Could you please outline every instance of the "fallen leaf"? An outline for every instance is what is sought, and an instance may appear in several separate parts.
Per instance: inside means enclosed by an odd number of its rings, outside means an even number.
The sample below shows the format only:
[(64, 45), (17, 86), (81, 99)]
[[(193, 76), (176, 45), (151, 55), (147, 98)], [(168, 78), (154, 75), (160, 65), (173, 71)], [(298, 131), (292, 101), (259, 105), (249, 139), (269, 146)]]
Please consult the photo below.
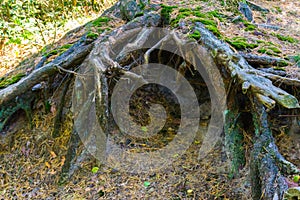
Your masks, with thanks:
[(45, 164), (45, 165), (47, 168), (51, 168), (51, 167), (50, 163), (46, 161)]
[(144, 184), (145, 188), (146, 187), (150, 186), (151, 183), (147, 181), (145, 181)]
[(53, 151), (51, 151), (49, 152), (52, 158), (56, 158), (57, 156), (55, 152)]

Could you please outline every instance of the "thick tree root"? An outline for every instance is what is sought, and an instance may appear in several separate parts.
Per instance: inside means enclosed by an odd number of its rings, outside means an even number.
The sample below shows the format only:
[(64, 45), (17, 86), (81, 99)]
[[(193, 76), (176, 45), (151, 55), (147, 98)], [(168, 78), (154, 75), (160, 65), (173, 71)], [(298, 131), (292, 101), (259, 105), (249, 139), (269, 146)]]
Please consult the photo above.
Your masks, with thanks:
[[(242, 86), (243, 93), (247, 93), (249, 89), (259, 100), (259, 101), (269, 109), (274, 108), (276, 102), (284, 107), (289, 108), (300, 108), (298, 101), (293, 95), (289, 94), (285, 91), (273, 85), (271, 81), (263, 76), (261, 76), (262, 72), (251, 67), (246, 61), (243, 57), (233, 52), (228, 45), (224, 43), (219, 40), (199, 23), (197, 21), (195, 29), (199, 31), (201, 35), (200, 42), (211, 51), (216, 63), (221, 66), (226, 67), (230, 74), (232, 78), (236, 78), (240, 82)], [(289, 81), (297, 84), (300, 80), (289, 80)], [(278, 76), (270, 74), (267, 74), (273, 77)]]
[[(240, 144), (243, 140), (240, 127), (240, 113), (239, 97), (235, 96), (237, 92), (242, 93), (243, 97), (250, 99), (250, 113), (253, 119), (248, 126), (254, 129), (253, 147), (250, 160), (250, 172), (253, 199), (280, 199), (288, 188), (283, 175), (299, 173), (299, 169), (291, 163), (285, 160), (277, 150), (267, 118), (269, 110), (274, 109), (276, 104), (289, 109), (300, 108), (297, 98), (273, 84), (278, 81), (286, 85), (300, 86), (300, 81), (282, 76), (274, 73), (253, 68), (246, 62), (247, 56), (234, 53), (228, 45), (219, 40), (199, 23), (196, 23), (195, 29), (199, 31), (201, 36), (199, 43), (208, 50), (204, 50), (200, 48), (193, 48), (198, 44), (178, 35), (181, 30), (174, 30), (169, 33), (163, 31), (161, 38), (157, 40), (144, 51), (140, 51), (153, 34), (154, 27), (158, 27), (162, 20), (159, 14), (151, 12), (135, 19), (104, 36), (100, 36), (95, 42), (90, 43), (83, 39), (78, 42), (66, 52), (51, 62), (35, 70), (31, 74), (20, 81), (0, 91), (0, 105), (6, 105), (27, 91), (31, 91), (32, 87), (47, 77), (52, 76), (60, 71), (70, 72), (76, 75), (73, 103), (74, 119), (74, 128), (66, 161), (63, 169), (61, 181), (66, 181), (80, 167), (80, 163), (88, 157), (88, 152), (93, 153), (97, 151), (99, 146), (95, 141), (103, 141), (105, 135), (96, 135), (99, 124), (104, 131), (104, 134), (108, 134), (110, 129), (111, 115), (109, 108), (109, 82), (125, 74), (128, 80), (139, 80), (144, 83), (148, 83), (143, 77), (130, 71), (139, 64), (146, 64), (151, 63), (151, 54), (157, 53), (159, 63), (171, 63), (170, 60), (174, 61), (171, 66), (178, 71), (178, 80), (180, 80), (180, 73), (188, 72), (193, 75), (197, 61), (203, 61), (203, 66), (217, 66), (226, 83), (227, 94), (234, 96), (228, 103), (236, 106), (229, 105), (227, 110), (225, 131), (226, 145), (232, 165), (232, 175), (236, 175), (245, 162), (244, 152), (237, 151), (244, 146)], [(162, 58), (164, 47), (170, 40), (179, 52), (191, 61), (186, 62), (181, 59)], [(213, 71), (208, 67), (202, 69), (211, 80), (211, 84), (216, 87), (224, 80), (218, 80)], [(79, 135), (81, 131), (86, 133), (83, 143), (90, 149), (80, 149), (81, 145)], [(94, 116), (98, 121), (89, 121), (85, 125), (79, 118)], [(261, 58), (259, 63), (274, 64), (275, 60)], [(75, 73), (69, 70), (80, 65), (79, 72)], [(218, 102), (223, 100), (217, 99), (212, 105), (219, 106)], [(105, 149), (100, 149), (98, 154), (105, 154)], [(187, 46), (194, 51), (187, 51), (183, 46)], [(276, 60), (276, 64), (281, 63), (281, 60)], [(212, 115), (211, 122), (216, 118)], [(227, 95), (222, 93), (223, 99)], [(240, 89), (232, 91), (235, 87)], [(217, 108), (223, 111), (223, 107)], [(247, 57), (250, 62), (251, 57)], [(216, 89), (216, 93), (221, 92)], [(94, 124), (98, 124), (95, 129)], [(153, 28), (144, 28), (148, 26)]]
[(271, 66), (269, 65), (274, 66), (283, 67), (288, 65), (288, 62), (285, 60), (278, 58), (276, 58), (268, 56), (260, 56), (252, 54), (248, 54), (240, 53), (241, 56), (244, 57), (251, 66)]
[(89, 53), (93, 47), (93, 43), (87, 44), (85, 40), (81, 40), (75, 44), (68, 50), (60, 56), (53, 61), (38, 69), (34, 71), (28, 76), (22, 79), (18, 82), (5, 88), (0, 91), (0, 105), (10, 101), (16, 97), (27, 91), (31, 90), (33, 86), (39, 83), (49, 77), (58, 72), (59, 70), (58, 66), (62, 68), (67, 69), (74, 67), (82, 63), (85, 58)]
[(283, 174), (295, 174), (300, 172), (298, 168), (291, 163), (285, 160), (278, 151), (277, 147), (275, 144), (273, 136), (268, 124), (267, 115), (265, 108), (261, 105), (255, 97), (254, 98), (252, 104), (252, 108), (253, 120), (255, 128), (255, 136), (254, 146), (251, 154), (250, 167), (250, 173), (252, 189), (253, 199), (282, 199), (284, 193), (288, 188), (287, 182), (285, 180)]

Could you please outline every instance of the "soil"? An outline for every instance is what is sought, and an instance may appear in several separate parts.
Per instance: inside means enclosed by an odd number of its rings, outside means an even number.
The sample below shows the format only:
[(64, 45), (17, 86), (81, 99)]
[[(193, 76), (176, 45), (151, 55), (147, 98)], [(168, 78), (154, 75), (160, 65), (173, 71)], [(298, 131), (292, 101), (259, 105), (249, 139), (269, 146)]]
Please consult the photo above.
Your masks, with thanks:
[[(205, 158), (198, 160), (198, 151), (201, 144), (201, 139), (207, 125), (207, 121), (201, 121), (201, 129), (193, 142), (182, 156), (177, 157), (169, 166), (159, 171), (137, 174), (125, 172), (105, 165), (92, 158), (80, 163), (80, 168), (65, 185), (59, 185), (59, 174), (64, 163), (70, 136), (72, 132), (72, 114), (70, 110), (70, 103), (66, 103), (64, 111), (63, 125), (61, 129), (61, 135), (56, 138), (52, 138), (53, 122), (56, 111), (55, 103), (52, 105), (51, 112), (47, 113), (41, 107), (35, 110), (32, 128), (27, 125), (27, 120), (24, 114), (14, 115), (12, 121), (6, 131), (0, 134), (0, 199), (251, 199), (250, 190), (250, 183), (248, 175), (249, 164), (246, 160), (246, 165), (241, 168), (238, 176), (231, 177), (228, 160), (221, 140), (216, 146)], [(265, 40), (276, 44), (281, 51), (277, 56), (282, 57), (299, 54), (300, 42), (295, 43), (279, 40), (274, 34), (288, 35), (300, 41), (300, 4), (299, 0), (283, 1), (266, 1), (258, 0), (254, 2), (271, 11), (265, 14), (254, 10), (254, 23), (275, 25), (283, 28), (279, 30), (272, 30), (260, 27), (257, 32), (246, 32), (241, 24), (234, 24), (228, 20), (217, 25), (221, 33), (229, 37), (236, 36), (246, 37), (249, 41), (256, 39)], [(278, 147), (285, 158), (300, 167), (300, 132), (296, 131), (288, 132), (289, 131), (274, 132)], [(175, 4), (181, 7), (192, 7), (201, 6), (208, 11), (218, 9), (227, 16), (236, 15), (232, 11), (224, 9), (219, 1), (181, 1), (175, 2), (162, 2), (171, 5)], [(70, 36), (66, 36), (59, 41), (58, 46), (69, 43), (72, 39), (80, 37), (85, 30), (81, 28)], [(251, 134), (245, 131), (244, 140), (247, 157), (252, 147)], [(53, 97), (52, 102), (58, 102), (61, 88), (57, 88), (57, 94)], [(115, 22), (115, 27), (122, 25), (123, 21)], [(259, 55), (257, 48), (250, 51)], [(30, 67), (21, 68), (19, 70), (31, 70)], [(38, 60), (39, 56), (31, 58), (31, 61)], [(71, 88), (66, 96), (71, 96)], [(297, 66), (289, 66), (292, 70)], [(286, 179), (292, 181), (292, 176)], [(286, 123), (281, 130), (285, 130)], [(31, 56), (25, 54), (26, 58)]]

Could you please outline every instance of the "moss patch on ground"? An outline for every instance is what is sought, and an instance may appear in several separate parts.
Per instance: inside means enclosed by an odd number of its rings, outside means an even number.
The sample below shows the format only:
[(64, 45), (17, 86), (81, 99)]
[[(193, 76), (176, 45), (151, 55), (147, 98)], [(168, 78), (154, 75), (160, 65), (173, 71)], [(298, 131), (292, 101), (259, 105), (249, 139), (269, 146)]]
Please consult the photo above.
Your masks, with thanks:
[(259, 48), (257, 52), (259, 53), (266, 54), (272, 56), (279, 56), (280, 53), (282, 53), (282, 51), (274, 45), (264, 45), (266, 46), (262, 46), (260, 49)]
[(276, 37), (280, 40), (282, 41), (286, 41), (290, 43), (296, 43), (300, 42), (296, 39), (290, 36), (286, 36), (279, 34), (272, 33), (271, 35), (272, 35)]

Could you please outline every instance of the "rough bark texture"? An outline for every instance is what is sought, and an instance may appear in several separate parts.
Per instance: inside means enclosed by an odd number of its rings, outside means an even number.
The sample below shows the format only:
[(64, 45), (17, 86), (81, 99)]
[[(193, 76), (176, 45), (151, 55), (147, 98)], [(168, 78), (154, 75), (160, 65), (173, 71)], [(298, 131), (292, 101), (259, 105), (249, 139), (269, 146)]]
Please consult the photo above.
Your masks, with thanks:
[[(234, 178), (238, 171), (246, 163), (241, 143), (243, 141), (242, 130), (247, 128), (253, 132), (253, 147), (250, 160), (250, 173), (253, 199), (281, 199), (288, 188), (284, 175), (299, 173), (299, 169), (291, 163), (287, 162), (278, 151), (273, 138), (268, 119), (268, 111), (276, 108), (276, 104), (286, 109), (293, 109), (300, 108), (297, 98), (283, 89), (274, 85), (273, 81), (278, 81), (287, 86), (300, 87), (300, 81), (282, 76), (282, 74), (276, 74), (271, 71), (256, 69), (251, 66), (247, 62), (257, 65), (268, 65), (272, 64), (283, 65), (284, 61), (267, 57), (258, 57), (251, 55), (241, 55), (232, 51), (227, 44), (219, 40), (200, 23), (196, 21), (195, 30), (199, 31), (201, 36), (198, 42), (207, 49), (223, 77), (228, 95), (228, 109), (225, 114), (225, 133), (227, 152), (231, 162), (231, 173)], [(11, 115), (19, 109), (25, 109), (30, 119), (30, 110), (31, 102), (37, 97), (33, 94), (32, 87), (49, 77), (53, 76), (61, 71), (68, 72), (78, 66), (86, 65), (90, 57), (89, 53), (95, 47), (92, 53), (97, 53), (99, 59), (93, 67), (95, 88), (82, 96), (78, 96), (77, 102), (85, 98), (86, 102), (80, 102), (87, 109), (94, 108), (102, 129), (108, 132), (110, 123), (109, 102), (109, 91), (108, 76), (114, 73), (127, 74), (130, 79), (140, 78), (136, 74), (128, 72), (128, 68), (134, 68), (135, 64), (127, 61), (131, 59), (127, 53), (142, 46), (152, 34), (151, 28), (144, 27), (160, 27), (162, 20), (160, 14), (155, 12), (150, 12), (140, 17), (134, 18), (132, 13), (125, 18), (131, 21), (124, 25), (90, 43), (84, 37), (66, 52), (51, 62), (43, 66), (39, 66), (28, 76), (0, 91), (0, 103), (1, 107), (0, 118), (0, 130), (2, 130)], [(63, 171), (63, 177), (70, 177), (77, 168), (77, 164), (85, 157), (87, 151), (83, 151), (78, 157), (76, 150), (80, 145), (78, 135), (74, 128), (69, 151)], [(160, 51), (165, 41), (172, 39), (179, 49), (190, 42), (184, 38), (177, 35), (182, 31), (178, 29), (166, 35), (139, 57), (144, 63), (148, 63), (155, 48)], [(253, 117), (246, 127), (243, 117), (242, 110), (246, 108), (250, 110), (245, 115)], [(118, 52), (118, 56), (112, 56), (112, 47), (124, 43), (123, 48)], [(128, 34), (140, 33), (131, 43), (127, 43)], [(180, 64), (184, 71), (193, 71), (189, 66)], [(112, 11), (120, 12), (117, 4)], [(240, 103), (243, 98), (250, 106)], [(17, 102), (22, 100), (27, 100), (27, 104)], [(96, 98), (97, 105), (90, 104)], [(158, 52), (158, 62), (162, 59)], [(127, 30), (127, 35), (121, 34)], [(126, 11), (121, 10), (123, 16)], [(135, 52), (133, 56), (139, 55)], [(94, 98), (89, 97), (93, 94)]]

